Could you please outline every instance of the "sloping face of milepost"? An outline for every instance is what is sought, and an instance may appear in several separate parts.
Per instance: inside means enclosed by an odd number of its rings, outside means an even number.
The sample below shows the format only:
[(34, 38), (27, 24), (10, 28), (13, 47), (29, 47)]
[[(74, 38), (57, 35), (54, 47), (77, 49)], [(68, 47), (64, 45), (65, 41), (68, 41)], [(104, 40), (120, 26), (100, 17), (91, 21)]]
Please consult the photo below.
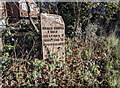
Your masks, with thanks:
[(45, 14), (41, 13), (41, 25), (42, 39), (42, 43), (43, 55), (43, 59), (49, 59), (49, 55), (54, 59), (58, 59), (65, 60), (65, 48), (64, 50), (65, 42), (65, 25), (63, 20), (61, 16), (52, 14)]

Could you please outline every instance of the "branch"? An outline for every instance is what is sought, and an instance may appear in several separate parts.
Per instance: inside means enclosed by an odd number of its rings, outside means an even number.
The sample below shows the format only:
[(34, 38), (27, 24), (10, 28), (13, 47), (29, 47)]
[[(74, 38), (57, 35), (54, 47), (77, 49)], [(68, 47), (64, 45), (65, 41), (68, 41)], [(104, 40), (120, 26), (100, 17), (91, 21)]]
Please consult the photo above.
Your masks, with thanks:
[(28, 9), (28, 17), (30, 21), (30, 22), (35, 29), (36, 32), (39, 33), (39, 31), (37, 27), (34, 23), (32, 17), (30, 15), (30, 9), (28, 1), (26, 0), (26, 4)]

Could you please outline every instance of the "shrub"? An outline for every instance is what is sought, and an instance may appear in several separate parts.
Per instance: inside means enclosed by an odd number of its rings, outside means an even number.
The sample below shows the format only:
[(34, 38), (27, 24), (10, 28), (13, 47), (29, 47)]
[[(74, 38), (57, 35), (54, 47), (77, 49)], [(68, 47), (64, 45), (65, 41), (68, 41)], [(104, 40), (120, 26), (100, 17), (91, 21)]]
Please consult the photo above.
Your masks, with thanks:
[(78, 40), (66, 38), (66, 45), (65, 50), (66, 48), (66, 53), (65, 62), (53, 59), (43, 60), (35, 59), (19, 59), (3, 58), (2, 64), (3, 68), (3, 73), (2, 80), (3, 86), (24, 86), (31, 87), (29, 86), (38, 87), (58, 86), (61, 87), (80, 86), (92, 86), (90, 87), (110, 86), (119, 87), (120, 83), (119, 84), (120, 78), (119, 77), (120, 73), (119, 68), (120, 70), (120, 54), (119, 56), (120, 43), (118, 39), (114, 39), (113, 37), (109, 38), (102, 37), (98, 37), (96, 41), (89, 42), (85, 42)]

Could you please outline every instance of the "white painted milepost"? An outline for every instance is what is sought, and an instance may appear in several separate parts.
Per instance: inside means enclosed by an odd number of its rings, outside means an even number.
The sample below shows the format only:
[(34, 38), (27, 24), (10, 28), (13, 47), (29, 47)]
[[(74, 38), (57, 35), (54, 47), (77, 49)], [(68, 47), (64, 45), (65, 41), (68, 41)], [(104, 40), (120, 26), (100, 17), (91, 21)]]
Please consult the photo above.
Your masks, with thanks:
[(65, 25), (63, 20), (61, 16), (52, 14), (45, 14), (41, 13), (41, 24), (42, 40), (42, 45), (43, 55), (43, 59), (45, 59), (49, 58), (49, 55), (51, 55), (53, 59), (59, 59), (64, 60), (65, 58), (65, 48), (64, 50), (65, 42)]

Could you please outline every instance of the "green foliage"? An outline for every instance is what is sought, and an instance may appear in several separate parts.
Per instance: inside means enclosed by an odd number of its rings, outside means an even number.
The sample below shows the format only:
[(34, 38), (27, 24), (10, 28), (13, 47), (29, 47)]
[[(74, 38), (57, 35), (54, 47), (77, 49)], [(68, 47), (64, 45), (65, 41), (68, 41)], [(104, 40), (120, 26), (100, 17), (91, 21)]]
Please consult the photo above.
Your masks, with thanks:
[[(89, 86), (93, 87), (110, 86), (119, 87), (119, 81), (120, 70), (119, 72), (120, 64), (120, 55), (119, 55), (120, 41), (116, 39), (114, 39), (114, 37), (109, 38), (101, 37), (97, 37), (97, 40), (94, 42), (93, 40), (91, 46), (89, 41), (87, 43), (77, 40), (75, 40), (67, 39), (66, 52), (66, 57), (65, 62), (57, 60), (42, 60), (36, 59), (32, 60), (24, 59), (3, 58), (3, 63), (2, 61), (3, 69), (3, 74), (4, 72), (3, 79), (3, 83), (4, 85), (8, 85), (7, 81), (8, 82), (10, 82), (9, 86), (24, 86), (31, 87), (29, 86), (35, 87), (35, 86), (39, 87), (52, 86), (66, 87), (73, 86), (79, 87), (77, 86)], [(11, 81), (11, 77), (16, 79), (12, 79)]]
[[(113, 18), (112, 16), (117, 14), (119, 10), (119, 4), (113, 3), (80, 3), (74, 2), (76, 3), (58, 3), (61, 9), (64, 5), (66, 7), (61, 10), (61, 12), (59, 8), (59, 10), (58, 14), (61, 14), (63, 16), (66, 26), (66, 35), (67, 33), (65, 49), (66, 51), (66, 56), (58, 60), (56, 59), (58, 55), (57, 56), (57, 52), (52, 54), (50, 54), (51, 51), (46, 47), (49, 58), (45, 60), (41, 60), (41, 58), (36, 56), (37, 53), (40, 53), (38, 48), (40, 48), (41, 47), (37, 44), (41, 42), (40, 37), (35, 35), (34, 33), (30, 31), (24, 35), (24, 37), (16, 39), (13, 38), (13, 33), (9, 30), (13, 29), (11, 27), (5, 33), (3, 38), (5, 37), (9, 38), (6, 40), (5, 49), (6, 47), (5, 56), (2, 57), (2, 65), (3, 73), (2, 77), (3, 87), (15, 87), (19, 86), (19, 87), (23, 86), (28, 87), (62, 87), (74, 87), (72, 86), (79, 87), (87, 86), (94, 87), (99, 87), (103, 86), (112, 87), (120, 87), (120, 40), (115, 38), (114, 36), (105, 37), (101, 36), (96, 36), (96, 34), (95, 34), (100, 27), (105, 28), (104, 27), (105, 25), (110, 23)], [(14, 53), (13, 57), (18, 57), (16, 58), (7, 58), (11, 55), (10, 51), (13, 49)], [(102, 27), (98, 24), (101, 22), (99, 22), (101, 15), (102, 17), (102, 22), (105, 23)], [(104, 14), (101, 10), (101, 7), (103, 10), (105, 6), (106, 11)], [(16, 43), (12, 44), (9, 42), (12, 41)], [(63, 58), (65, 58), (65, 61), (61, 60)], [(91, 6), (94, 9), (90, 10)], [(103, 21), (104, 19), (106, 21), (104, 22)], [(98, 20), (96, 23), (96, 19)]]
[(109, 53), (106, 58), (108, 63), (107, 62), (106, 69), (108, 73), (107, 76), (108, 76), (108, 80), (110, 84), (110, 86), (114, 86), (119, 87), (120, 83), (119, 84), (120, 74), (119, 67), (120, 69), (120, 62), (119, 64), (120, 60), (120, 55), (118, 53), (120, 52), (118, 51), (120, 47), (120, 42), (117, 38), (116, 40), (113, 36), (107, 40), (110, 41), (105, 45), (108, 46), (109, 52)]
[[(13, 50), (14, 46), (12, 43), (13, 41), (14, 43), (14, 40), (12, 34), (10, 30), (12, 29), (12, 27), (8, 27), (8, 30), (7, 31), (3, 33), (4, 35), (3, 36), (3, 40), (4, 44), (3, 42), (4, 48), (4, 55), (8, 57), (10, 56), (10, 55), (9, 51)], [(6, 38), (6, 39), (5, 40), (5, 38)]]
[[(72, 38), (76, 36), (80, 39), (80, 38), (83, 39), (86, 35), (86, 31), (89, 31), (84, 28), (88, 27), (89, 23), (97, 24), (99, 27), (96, 29), (99, 30), (99, 34), (104, 31), (104, 36), (105, 35), (111, 34), (109, 33), (114, 31), (112, 30), (115, 30), (115, 25), (118, 25), (120, 16), (119, 17), (120, 6), (120, 2), (84, 2), (80, 3), (82, 2), (63, 3), (59, 2), (61, 3), (58, 3), (59, 15), (63, 15), (62, 16), (65, 22), (66, 26), (65, 29), (66, 27), (66, 36)], [(101, 34), (102, 36), (103, 34), (103, 33)]]

